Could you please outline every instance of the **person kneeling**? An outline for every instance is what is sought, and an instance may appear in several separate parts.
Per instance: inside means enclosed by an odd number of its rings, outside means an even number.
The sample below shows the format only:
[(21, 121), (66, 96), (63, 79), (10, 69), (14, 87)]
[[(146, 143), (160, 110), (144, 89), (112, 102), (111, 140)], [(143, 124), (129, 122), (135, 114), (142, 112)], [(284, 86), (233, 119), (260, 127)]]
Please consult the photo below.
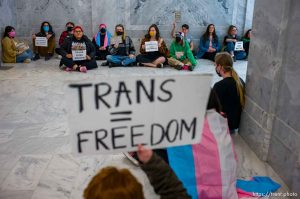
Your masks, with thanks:
[(76, 26), (74, 29), (74, 34), (72, 37), (66, 38), (64, 42), (61, 47), (61, 56), (62, 54), (61, 65), (66, 65), (66, 71), (76, 71), (85, 72), (90, 69), (97, 68), (97, 64), (95, 58), (95, 50), (94, 46), (91, 41), (86, 37), (88, 36), (83, 35), (83, 30), (80, 26)]

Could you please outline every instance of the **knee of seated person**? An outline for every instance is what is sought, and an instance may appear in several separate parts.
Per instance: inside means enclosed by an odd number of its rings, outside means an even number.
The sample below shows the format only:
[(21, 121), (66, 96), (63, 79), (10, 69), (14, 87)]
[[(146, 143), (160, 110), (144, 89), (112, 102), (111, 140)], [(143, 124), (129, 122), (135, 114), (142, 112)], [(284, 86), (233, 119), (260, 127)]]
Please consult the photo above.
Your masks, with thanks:
[(133, 198), (132, 195), (136, 199), (144, 199), (143, 189), (142, 185), (138, 181), (131, 173), (128, 169), (118, 169), (114, 167), (106, 167), (101, 170), (97, 175), (93, 177), (84, 191), (84, 199), (111, 198)]
[(111, 61), (112, 59), (112, 55), (107, 55), (106, 58), (107, 61)]

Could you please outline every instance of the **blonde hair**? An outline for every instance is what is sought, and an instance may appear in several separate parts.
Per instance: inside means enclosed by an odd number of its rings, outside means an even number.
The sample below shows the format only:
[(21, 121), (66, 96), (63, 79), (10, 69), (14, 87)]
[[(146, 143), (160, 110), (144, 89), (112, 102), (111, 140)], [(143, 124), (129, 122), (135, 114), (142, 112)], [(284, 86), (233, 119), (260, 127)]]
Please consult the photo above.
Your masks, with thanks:
[(238, 75), (234, 69), (233, 66), (233, 60), (231, 56), (228, 52), (223, 52), (221, 53), (217, 53), (215, 57), (215, 62), (216, 64), (221, 66), (225, 72), (231, 72), (231, 76), (232, 76), (236, 83), (237, 91), (238, 94), (240, 99), (240, 103), (243, 108), (245, 104), (245, 90), (244, 86), (241, 81)]
[(87, 187), (84, 191), (84, 199), (114, 199), (118, 198), (123, 199), (144, 199), (143, 188), (141, 184), (137, 180), (131, 173), (128, 169), (118, 169), (114, 167), (106, 167), (101, 170), (97, 175), (92, 178)]
[(124, 26), (121, 24), (117, 24), (115, 27), (115, 31), (114, 36), (118, 36), (117, 33), (117, 27), (121, 27), (123, 30), (123, 34), (122, 39), (125, 40), (126, 36), (126, 34)]

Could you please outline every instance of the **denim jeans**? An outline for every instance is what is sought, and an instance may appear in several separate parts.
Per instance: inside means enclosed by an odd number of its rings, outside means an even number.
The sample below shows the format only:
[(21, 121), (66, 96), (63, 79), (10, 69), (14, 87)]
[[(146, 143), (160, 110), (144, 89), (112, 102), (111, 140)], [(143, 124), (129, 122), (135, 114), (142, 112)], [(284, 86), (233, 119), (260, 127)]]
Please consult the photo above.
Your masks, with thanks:
[(112, 63), (116, 65), (128, 66), (130, 64), (136, 62), (136, 58), (135, 57), (133, 58), (129, 58), (129, 56), (112, 55), (108, 55), (106, 58), (109, 63)]
[(16, 56), (16, 61), (17, 63), (21, 63), (25, 61), (27, 59), (32, 59), (33, 57), (33, 52), (29, 49), (25, 51), (21, 54)]
[(234, 52), (234, 57), (235, 55), (236, 60), (241, 60), (245, 59), (247, 55), (245, 51), (234, 51), (235, 44), (233, 43), (235, 42), (227, 42), (226, 47), (226, 51), (230, 53), (233, 52)]

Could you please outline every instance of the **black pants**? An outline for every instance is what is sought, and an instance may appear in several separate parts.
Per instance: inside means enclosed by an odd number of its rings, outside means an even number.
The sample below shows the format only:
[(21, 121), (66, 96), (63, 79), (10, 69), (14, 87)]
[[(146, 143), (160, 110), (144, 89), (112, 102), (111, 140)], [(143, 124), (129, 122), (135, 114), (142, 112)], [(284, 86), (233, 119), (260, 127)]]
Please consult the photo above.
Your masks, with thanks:
[(96, 59), (99, 60), (106, 60), (106, 56), (109, 55), (108, 49), (104, 50), (102, 50), (96, 49)]
[(206, 52), (202, 57), (202, 58), (212, 60), (210, 61), (215, 61), (215, 58), (216, 52)]
[(66, 67), (73, 68), (74, 65), (77, 65), (86, 66), (86, 67), (88, 70), (93, 69), (98, 67), (95, 59), (90, 60), (74, 61), (71, 59), (69, 59), (65, 57), (64, 56), (61, 60), (61, 66), (62, 64), (66, 66)]

